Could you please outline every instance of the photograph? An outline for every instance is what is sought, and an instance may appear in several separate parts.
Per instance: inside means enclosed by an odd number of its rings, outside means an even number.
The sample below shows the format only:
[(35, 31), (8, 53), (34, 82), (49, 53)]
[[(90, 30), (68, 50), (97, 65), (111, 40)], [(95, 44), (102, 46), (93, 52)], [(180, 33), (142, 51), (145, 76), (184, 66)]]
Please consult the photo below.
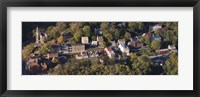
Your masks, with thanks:
[(21, 51), (22, 57), (22, 75), (178, 75), (178, 21), (151, 21), (149, 22), (139, 21), (80, 21), (71, 22), (65, 21), (57, 21), (53, 22), (49, 21), (42, 22), (34, 21), (22, 21), (22, 47)]

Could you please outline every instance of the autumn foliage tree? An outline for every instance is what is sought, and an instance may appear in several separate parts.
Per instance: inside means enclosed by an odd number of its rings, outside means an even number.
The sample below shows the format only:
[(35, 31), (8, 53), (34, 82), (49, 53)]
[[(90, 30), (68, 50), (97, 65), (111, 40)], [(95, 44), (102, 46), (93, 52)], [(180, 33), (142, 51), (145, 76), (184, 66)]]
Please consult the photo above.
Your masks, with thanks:
[(58, 43), (62, 43), (64, 39), (63, 40), (63, 36), (61, 36), (57, 39)]

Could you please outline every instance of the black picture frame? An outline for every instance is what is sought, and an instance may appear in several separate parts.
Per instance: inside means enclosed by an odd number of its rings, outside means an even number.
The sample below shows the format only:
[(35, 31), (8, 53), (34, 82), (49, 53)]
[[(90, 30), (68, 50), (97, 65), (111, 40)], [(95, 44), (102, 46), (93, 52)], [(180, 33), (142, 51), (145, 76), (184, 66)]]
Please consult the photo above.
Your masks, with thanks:
[[(99, 97), (131, 97), (199, 97), (200, 93), (199, 89), (200, 85), (200, 72), (199, 59), (199, 54), (200, 54), (198, 50), (200, 45), (199, 44), (200, 39), (197, 37), (200, 37), (200, 0), (97, 0), (43, 0), (1, 0), (0, 3), (0, 58), (0, 95), (3, 97), (87, 97), (85, 96), (92, 97), (94, 96)], [(193, 19), (194, 27), (193, 46), (194, 44), (193, 51), (194, 61), (193, 66), (194, 64), (193, 73), (194, 73), (193, 80), (193, 85), (194, 89), (190, 91), (191, 90), (146, 90), (142, 91), (138, 90), (116, 90), (118, 91), (112, 90), (78, 90), (58, 91), (54, 90), (56, 91), (48, 90), (42, 91), (36, 90), (38, 91), (33, 91), (27, 90), (29, 91), (19, 90), (7, 90), (7, 36), (7, 22), (7, 7), (67, 7), (65, 6), (76, 7), (130, 7), (193, 7)]]

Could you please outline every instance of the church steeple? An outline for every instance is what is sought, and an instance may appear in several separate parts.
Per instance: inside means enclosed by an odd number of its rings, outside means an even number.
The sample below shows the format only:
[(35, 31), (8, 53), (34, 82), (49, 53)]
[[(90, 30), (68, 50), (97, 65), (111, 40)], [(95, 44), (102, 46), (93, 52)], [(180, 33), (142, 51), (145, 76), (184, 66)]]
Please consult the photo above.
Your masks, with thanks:
[(39, 38), (40, 34), (39, 36), (39, 30), (37, 29), (39, 29), (37, 25), (36, 32), (36, 36), (35, 34), (36, 40), (36, 44), (40, 43), (39, 42)]

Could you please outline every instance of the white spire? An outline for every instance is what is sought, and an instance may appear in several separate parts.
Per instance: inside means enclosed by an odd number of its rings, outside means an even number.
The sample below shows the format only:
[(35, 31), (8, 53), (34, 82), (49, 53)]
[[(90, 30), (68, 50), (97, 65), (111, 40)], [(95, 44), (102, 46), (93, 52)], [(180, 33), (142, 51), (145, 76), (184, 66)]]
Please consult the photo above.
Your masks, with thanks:
[(36, 32), (36, 36), (35, 34), (36, 40), (36, 44), (40, 43), (39, 42), (39, 32), (38, 27), (37, 25)]
[(36, 32), (37, 34), (38, 32), (38, 27), (37, 25)]

